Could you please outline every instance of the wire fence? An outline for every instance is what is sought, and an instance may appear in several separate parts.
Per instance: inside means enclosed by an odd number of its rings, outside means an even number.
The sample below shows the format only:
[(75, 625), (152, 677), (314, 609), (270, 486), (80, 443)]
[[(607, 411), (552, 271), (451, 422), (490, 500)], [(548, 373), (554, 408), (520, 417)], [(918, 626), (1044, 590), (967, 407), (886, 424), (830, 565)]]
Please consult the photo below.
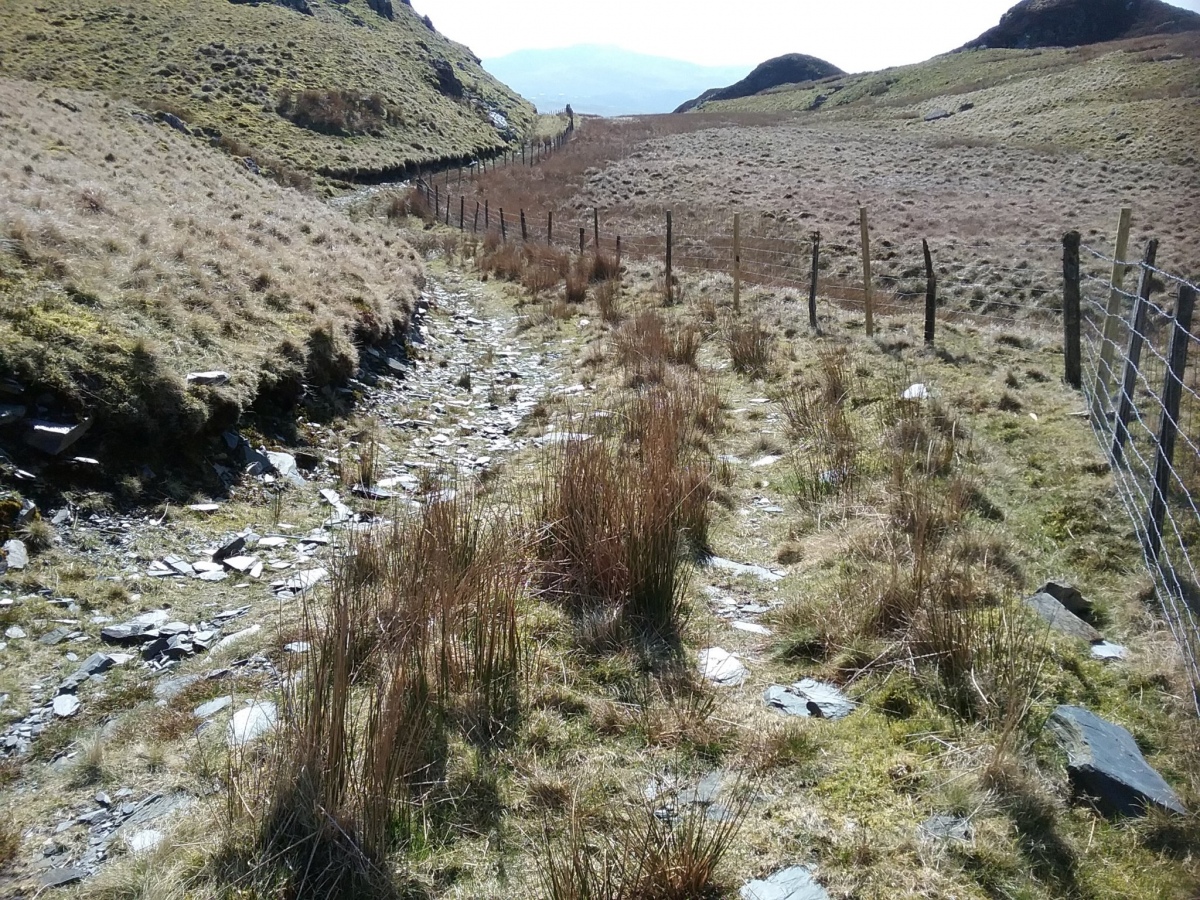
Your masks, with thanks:
[(1157, 244), (1152, 241), (1143, 261), (1121, 259), (1113, 249), (1084, 245), (1081, 251), (1080, 280), (1083, 387), (1089, 403), (1093, 429), (1110, 462), (1118, 492), (1133, 523), (1164, 619), (1180, 648), (1200, 713), (1200, 581), (1191, 549), (1200, 545), (1200, 375), (1195, 364), (1200, 342), (1193, 330), (1193, 310), (1197, 286), (1183, 277), (1157, 268), (1153, 263)]

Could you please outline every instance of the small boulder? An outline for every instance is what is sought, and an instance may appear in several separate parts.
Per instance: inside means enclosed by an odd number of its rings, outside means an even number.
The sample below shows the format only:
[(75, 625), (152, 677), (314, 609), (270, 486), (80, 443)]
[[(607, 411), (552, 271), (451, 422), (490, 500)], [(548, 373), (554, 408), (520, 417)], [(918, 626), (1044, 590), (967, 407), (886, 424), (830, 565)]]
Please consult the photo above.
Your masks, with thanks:
[(1055, 708), (1046, 725), (1068, 756), (1068, 772), (1072, 781), (1079, 789), (1095, 798), (1098, 806), (1107, 813), (1128, 816), (1144, 815), (1147, 807), (1152, 805), (1184, 816), (1187, 812), (1179, 798), (1156, 770), (1149, 766), (1129, 731), (1082, 708), (1063, 705)]
[(1047, 594), (1053, 597), (1069, 611), (1075, 615), (1088, 620), (1095, 613), (1091, 601), (1085, 599), (1080, 591), (1070, 584), (1052, 581), (1048, 581), (1039, 588), (1037, 592)]
[(1054, 630), (1090, 643), (1102, 640), (1102, 635), (1092, 626), (1070, 611), (1053, 596), (1047, 593), (1040, 593), (1027, 598), (1025, 602)]

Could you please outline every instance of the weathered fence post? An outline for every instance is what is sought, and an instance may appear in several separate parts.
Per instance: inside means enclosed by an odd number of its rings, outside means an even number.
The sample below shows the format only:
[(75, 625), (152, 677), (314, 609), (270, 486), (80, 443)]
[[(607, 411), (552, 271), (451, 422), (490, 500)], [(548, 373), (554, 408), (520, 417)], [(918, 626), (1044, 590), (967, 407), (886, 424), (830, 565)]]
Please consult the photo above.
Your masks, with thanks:
[(1149, 555), (1157, 559), (1161, 548), (1178, 426), (1183, 380), (1187, 362), (1187, 355), (1196, 296), (1195, 290), (1188, 285), (1181, 285), (1168, 354), (1168, 370), (1165, 378), (1162, 396), (1162, 412), (1159, 431), (1154, 476), (1154, 490), (1152, 495), (1147, 534)]
[(520, 208), (520, 224), (522, 241), (527, 242), (528, 238), (526, 220), (525, 211)]
[(499, 220), (501, 236), (502, 241), (506, 241), (506, 223), (503, 209), (502, 206), (499, 210)]
[(433, 218), (435, 225), (440, 215), (441, 210), (440, 203), (440, 191), (436, 183), (433, 185), (434, 191)]
[(553, 240), (553, 213), (551, 210), (547, 215), (547, 244), (552, 246)]
[(733, 247), (732, 252), (733, 256), (732, 265), (733, 291), (733, 308), (735, 312), (740, 312), (741, 265), (740, 252), (740, 213), (735, 213), (733, 219)]
[(867, 335), (872, 337), (874, 328), (873, 321), (873, 302), (868, 214), (865, 206), (860, 206), (860, 224), (862, 251), (862, 262), (864, 285), (865, 315), (865, 326)]
[(478, 231), (478, 227), (480, 208), (480, 204), (477, 200), (473, 221), (473, 234), (476, 234)]
[(522, 161), (522, 165), (524, 166), (526, 162), (526, 146), (523, 142), (521, 149)]
[(621, 255), (621, 236), (618, 234), (615, 241), (616, 263), (618, 273), (620, 269)]
[(1147, 246), (1140, 274), (1138, 294), (1134, 307), (1130, 324), (1130, 335), (1126, 356), (1114, 430), (1112, 453), (1114, 464), (1123, 465), (1124, 448), (1128, 438), (1128, 424), (1131, 416), (1142, 347), (1147, 323), (1149, 300), (1152, 290), (1152, 268), (1155, 262), (1158, 244), (1157, 239), (1151, 239)]
[(1097, 422), (1107, 422), (1108, 412), (1111, 401), (1111, 385), (1118, 332), (1121, 320), (1120, 313), (1123, 293), (1122, 288), (1127, 267), (1124, 263), (1128, 248), (1132, 209), (1124, 206), (1120, 211), (1112, 271), (1110, 281), (1110, 294), (1104, 319), (1101, 345), (1092, 399), (1093, 403), (1092, 410), (1093, 420)]
[(937, 291), (937, 280), (927, 239), (923, 239), (922, 243), (926, 274), (925, 320), (924, 327), (924, 341), (926, 346), (933, 346), (935, 342)]
[(809, 322), (810, 327), (814, 332), (819, 334), (819, 328), (817, 316), (817, 299), (819, 268), (819, 255), (821, 236), (820, 231), (814, 231), (812, 235), (812, 261), (810, 285), (808, 308)]
[(593, 225), (594, 247), (597, 254), (599, 253), (600, 249), (599, 223), (598, 220), (598, 210), (594, 206), (593, 211)]
[(585, 238), (586, 230), (582, 225), (579, 229), (579, 253), (582, 255), (585, 251)]
[(451, 220), (451, 213), (452, 199), (448, 189), (447, 196), (447, 204), (445, 210), (445, 216), (444, 223), (446, 226), (450, 226)]
[(1079, 257), (1081, 237), (1079, 231), (1072, 231), (1063, 236), (1063, 276), (1064, 280), (1063, 295), (1064, 355), (1064, 377), (1068, 385), (1076, 389), (1081, 389), (1081, 313), (1080, 306), (1081, 298)]
[(665, 281), (665, 296), (666, 302), (669, 306), (673, 301), (672, 266), (673, 232), (671, 211), (666, 211)]
[(486, 198), (484, 201), (484, 219), (485, 233), (490, 230), (490, 217), (489, 202)]
[(465, 198), (460, 195), (460, 204), (459, 225), (460, 231), (464, 231), (465, 219)]

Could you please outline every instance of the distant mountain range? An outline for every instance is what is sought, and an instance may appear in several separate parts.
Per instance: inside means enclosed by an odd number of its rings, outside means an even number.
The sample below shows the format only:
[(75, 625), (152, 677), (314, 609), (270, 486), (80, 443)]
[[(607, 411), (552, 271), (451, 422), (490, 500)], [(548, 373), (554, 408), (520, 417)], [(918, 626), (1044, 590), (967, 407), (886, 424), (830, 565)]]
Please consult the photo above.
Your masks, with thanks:
[(632, 52), (611, 46), (578, 45), (572, 47), (543, 50), (522, 50), (500, 57), (483, 60), (483, 66), (493, 76), (536, 104), (541, 112), (555, 111), (570, 103), (575, 112), (608, 115), (667, 113), (714, 85), (729, 84), (743, 78), (752, 66), (703, 66), (683, 61)]

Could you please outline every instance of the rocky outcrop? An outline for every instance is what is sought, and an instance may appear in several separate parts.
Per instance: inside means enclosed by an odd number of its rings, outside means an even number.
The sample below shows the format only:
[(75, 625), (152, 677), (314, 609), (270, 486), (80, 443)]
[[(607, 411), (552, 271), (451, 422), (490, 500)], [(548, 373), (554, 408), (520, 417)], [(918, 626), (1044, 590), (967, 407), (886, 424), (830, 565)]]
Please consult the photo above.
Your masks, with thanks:
[(433, 76), (433, 83), (437, 90), (445, 96), (456, 99), (463, 97), (464, 93), (464, 87), (450, 62), (435, 58), (431, 63)]
[(999, 24), (968, 44), (963, 49), (999, 48), (1020, 49), (1055, 46), (1075, 46), (1156, 34), (1164, 34), (1200, 30), (1200, 15), (1156, 0), (1023, 0), (1004, 14)]
[[(276, 5), (291, 9), (306, 15), (314, 15), (307, 0), (269, 0)], [(261, 2), (259, 0), (230, 0), (230, 2), (236, 4)]]
[(391, 0), (367, 0), (367, 5), (375, 12), (379, 15), (389, 20), (394, 20), (394, 11)]
[(742, 80), (725, 88), (710, 89), (698, 97), (683, 104), (674, 111), (678, 113), (687, 112), (709, 101), (735, 99), (750, 96), (780, 85), (807, 82), (844, 74), (843, 70), (821, 59), (803, 54), (788, 54), (767, 61), (761, 64)]

